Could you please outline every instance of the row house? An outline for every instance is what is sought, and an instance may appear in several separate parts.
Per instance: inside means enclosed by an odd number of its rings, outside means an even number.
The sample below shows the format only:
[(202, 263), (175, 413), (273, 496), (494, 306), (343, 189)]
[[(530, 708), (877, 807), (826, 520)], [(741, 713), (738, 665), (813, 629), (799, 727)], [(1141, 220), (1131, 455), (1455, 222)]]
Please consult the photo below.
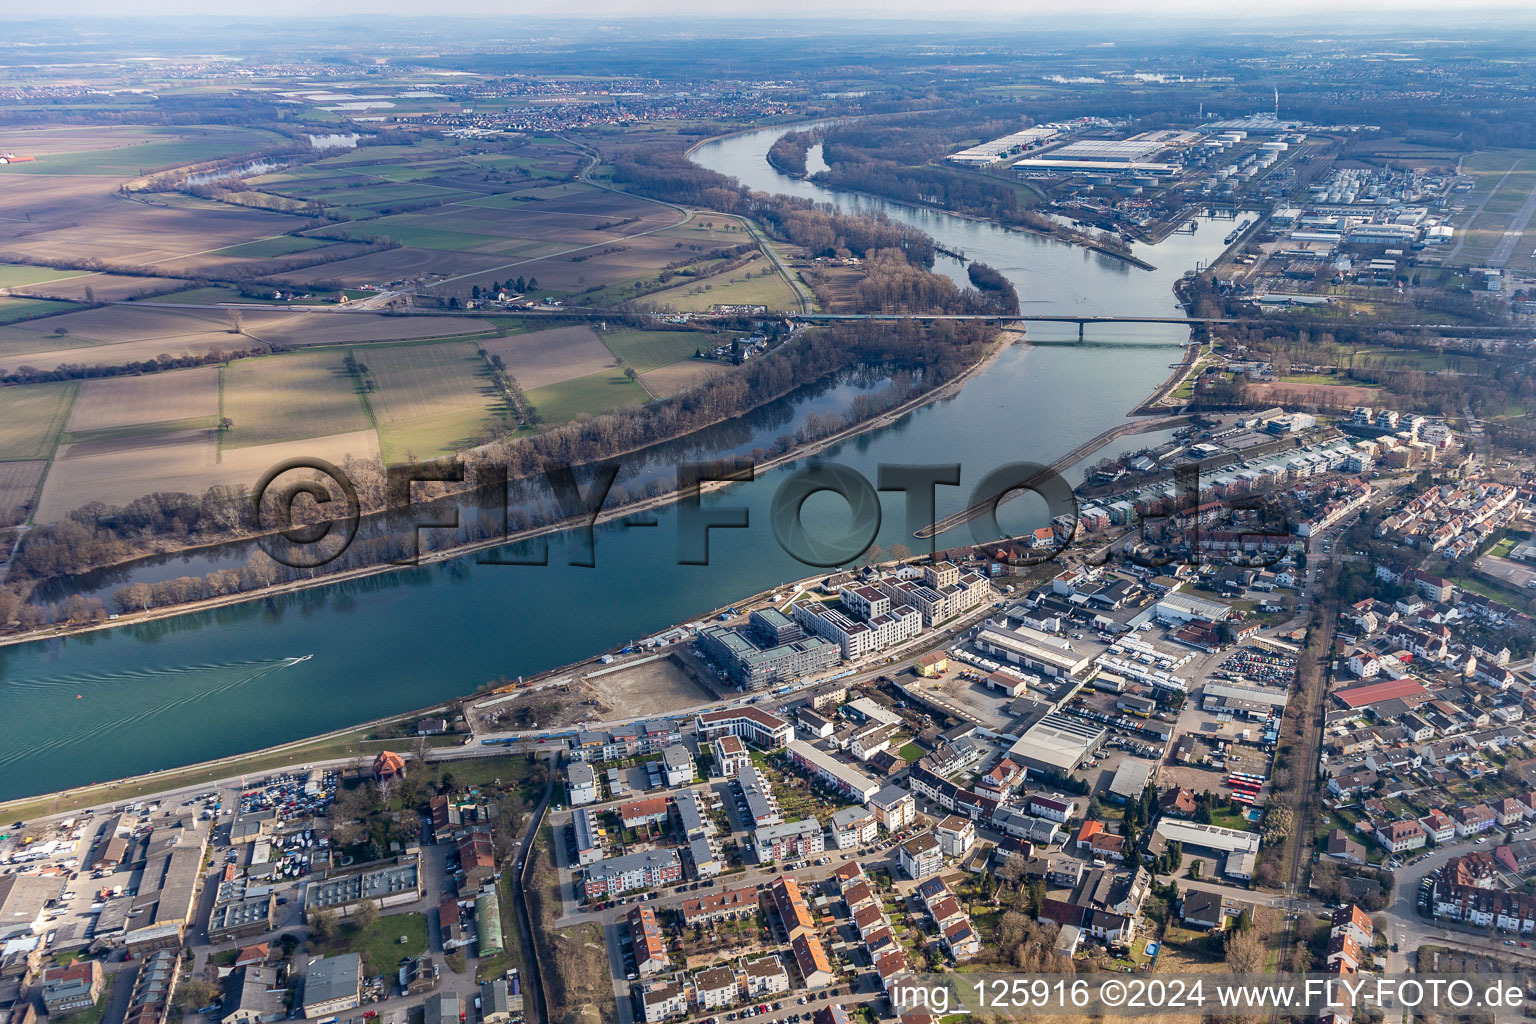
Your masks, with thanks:
[(918, 888), (918, 893), (926, 912), (938, 931), (943, 945), (954, 960), (963, 961), (975, 956), (980, 950), (980, 940), (968, 915), (942, 881), (937, 878), (931, 878)]
[(625, 828), (635, 828), (664, 821), (669, 817), (669, 801), (665, 798), (652, 798), (621, 805), (619, 812), (620, 818)]
[(1497, 821), (1497, 814), (1486, 804), (1457, 807), (1452, 813), (1457, 836), (1463, 838), (1479, 835), (1492, 829)]
[(790, 877), (782, 877), (775, 880), (769, 890), (769, 899), (778, 913), (786, 939), (792, 939), (803, 932), (814, 932), (815, 924), (797, 879)]
[(630, 910), (627, 923), (632, 944), (637, 973), (644, 977), (656, 974), (668, 967), (669, 960), (664, 941), (653, 909), (647, 905)]
[(1435, 917), (1484, 928), (1493, 927), (1506, 932), (1529, 935), (1536, 932), (1536, 897), (1520, 891), (1502, 891), (1465, 884), (1457, 880), (1457, 873), (1448, 862), (1434, 882), (1431, 892), (1431, 903)]
[(755, 887), (747, 886), (717, 892), (684, 901), (681, 907), (681, 916), (686, 927), (695, 927), (726, 920), (737, 920), (751, 917), (756, 913), (759, 903), (758, 893)]
[(1360, 949), (1369, 949), (1372, 945), (1374, 937), (1374, 927), (1368, 914), (1357, 905), (1351, 904), (1336, 909), (1331, 917), (1330, 938), (1341, 937), (1349, 937)]

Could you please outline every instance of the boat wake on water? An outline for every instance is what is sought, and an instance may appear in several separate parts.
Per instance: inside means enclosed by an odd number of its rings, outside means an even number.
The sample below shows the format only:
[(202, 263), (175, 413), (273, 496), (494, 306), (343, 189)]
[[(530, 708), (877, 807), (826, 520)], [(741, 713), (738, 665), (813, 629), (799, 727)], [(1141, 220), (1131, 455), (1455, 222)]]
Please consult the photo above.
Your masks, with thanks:
[[(33, 703), (55, 691), (71, 695), (71, 699), (86, 702), (80, 707), (100, 707), (101, 714), (76, 714), (79, 728), (62, 731), (54, 727), (53, 734), (41, 742), (0, 751), (0, 767), (52, 750), (98, 740), (179, 707), (217, 699), (232, 690), (313, 658), (309, 655), (227, 663), (208, 663), (149, 670), (10, 680), (0, 684), (0, 715), (4, 712), (7, 697), (14, 697)], [(172, 692), (162, 693), (163, 700), (148, 704), (138, 703), (150, 689), (143, 685), (147, 682), (158, 683)]]

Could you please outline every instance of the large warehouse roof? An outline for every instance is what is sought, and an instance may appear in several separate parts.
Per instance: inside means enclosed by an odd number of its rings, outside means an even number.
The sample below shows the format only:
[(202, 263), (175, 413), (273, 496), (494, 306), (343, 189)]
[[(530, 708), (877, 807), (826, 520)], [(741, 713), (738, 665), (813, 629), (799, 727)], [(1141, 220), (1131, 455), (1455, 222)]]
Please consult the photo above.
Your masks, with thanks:
[(1202, 689), (1205, 696), (1265, 704), (1275, 707), (1283, 707), (1287, 702), (1287, 691), (1279, 689), (1270, 689), (1240, 686), (1216, 682), (1207, 682)]
[(1176, 841), (1185, 846), (1196, 846), (1229, 853), (1239, 851), (1257, 854), (1261, 840), (1257, 834), (1225, 828), (1213, 825), (1184, 821), (1163, 817), (1156, 826), (1156, 832), (1168, 841)]
[(1010, 749), (1009, 756), (1016, 762), (1039, 771), (1055, 772), (1065, 775), (1076, 769), (1081, 762), (1102, 743), (1108, 731), (1099, 724), (1052, 713), (1025, 731)]
[(1333, 693), (1333, 697), (1348, 708), (1355, 709), (1397, 698), (1405, 699), (1425, 695), (1427, 691), (1419, 681), (1410, 677), (1405, 677), (1341, 689)]
[(1115, 796), (1129, 800), (1139, 798), (1150, 781), (1154, 767), (1153, 762), (1127, 757), (1121, 761), (1109, 786), (1109, 792)]
[(1019, 630), (988, 626), (981, 631), (977, 638), (977, 645), (984, 651), (998, 655), (1012, 661), (1055, 673), (1077, 676), (1091, 663), (1092, 658), (1037, 642)]

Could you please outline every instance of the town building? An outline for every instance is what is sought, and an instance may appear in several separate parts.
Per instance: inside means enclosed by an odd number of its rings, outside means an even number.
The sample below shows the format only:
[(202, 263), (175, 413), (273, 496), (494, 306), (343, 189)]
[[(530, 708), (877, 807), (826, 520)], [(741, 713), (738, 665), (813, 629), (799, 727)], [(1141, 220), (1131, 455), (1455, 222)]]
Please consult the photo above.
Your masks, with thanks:
[(312, 960), (305, 973), (302, 1003), (303, 1016), (308, 1019), (334, 1015), (359, 1006), (361, 983), (361, 959), (358, 953), (347, 953)]

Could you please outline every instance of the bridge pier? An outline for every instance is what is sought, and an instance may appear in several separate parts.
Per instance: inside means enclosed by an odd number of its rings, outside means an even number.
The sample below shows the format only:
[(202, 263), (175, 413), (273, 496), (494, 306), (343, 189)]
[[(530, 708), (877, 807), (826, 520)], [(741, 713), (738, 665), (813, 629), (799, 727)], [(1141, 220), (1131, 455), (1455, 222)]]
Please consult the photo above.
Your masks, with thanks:
[(1085, 340), (1085, 321), (1080, 320), (1078, 323), (1079, 330), (1078, 339), (1080, 342)]

